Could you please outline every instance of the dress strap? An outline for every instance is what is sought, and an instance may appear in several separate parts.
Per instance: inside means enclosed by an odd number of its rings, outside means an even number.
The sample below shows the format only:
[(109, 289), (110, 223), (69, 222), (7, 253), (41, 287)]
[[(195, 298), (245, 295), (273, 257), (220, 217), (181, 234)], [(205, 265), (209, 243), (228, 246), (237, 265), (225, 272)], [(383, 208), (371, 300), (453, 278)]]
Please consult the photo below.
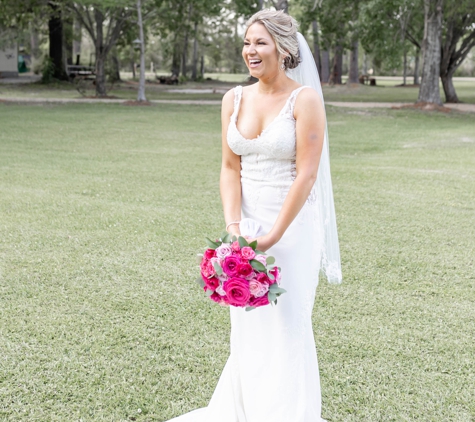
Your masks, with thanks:
[(231, 119), (236, 120), (239, 112), (241, 100), (242, 98), (242, 90), (243, 90), (242, 86), (236, 86), (234, 89), (234, 110), (232, 116), (231, 114)]
[(293, 91), (290, 96), (288, 100), (288, 113), (292, 115), (293, 117), (296, 99), (299, 93), (305, 88), (307, 88), (307, 86), (301, 86)]

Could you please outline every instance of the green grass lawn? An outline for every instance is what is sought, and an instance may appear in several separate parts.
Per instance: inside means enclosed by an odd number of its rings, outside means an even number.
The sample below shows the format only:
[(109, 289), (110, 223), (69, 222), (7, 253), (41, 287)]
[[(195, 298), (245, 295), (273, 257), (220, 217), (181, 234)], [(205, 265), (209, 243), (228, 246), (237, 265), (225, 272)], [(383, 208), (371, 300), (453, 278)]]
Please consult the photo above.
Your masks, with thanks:
[[(229, 312), (206, 299), (194, 282), (198, 271), (195, 256), (204, 246), (204, 237), (221, 232), (223, 226), (218, 189), (220, 160), (219, 107), (164, 105), (143, 108), (101, 104), (29, 106), (0, 104), (0, 421), (162, 421), (208, 403), (229, 352)], [(402, 110), (354, 110), (329, 108), (328, 116), (332, 155), (332, 168), (345, 283), (338, 287), (320, 283), (314, 314), (314, 327), (322, 376), (323, 416), (331, 422), (432, 421), (474, 421), (475, 291), (475, 138), (472, 115), (457, 113), (444, 114)]]
[[(417, 102), (419, 88), (410, 86), (406, 87), (396, 86), (403, 81), (387, 77), (381, 78), (377, 77), (378, 84), (376, 87), (364, 86), (349, 87), (345, 85), (335, 86), (324, 86), (323, 89), (326, 101), (375, 102)], [(215, 74), (210, 74), (214, 79), (210, 81), (199, 82), (189, 82), (185, 84), (176, 86), (161, 85), (156, 83), (148, 83), (146, 90), (147, 100), (171, 100), (175, 99), (188, 100), (221, 100), (224, 91), (245, 81), (245, 75)], [(43, 98), (83, 98), (71, 83), (65, 82), (46, 85), (40, 83), (11, 85), (0, 84), (0, 97)], [(454, 83), (460, 101), (467, 103), (475, 104), (475, 78), (455, 78)], [(137, 82), (127, 80), (116, 85), (108, 94), (118, 98), (132, 100), (137, 98)], [(171, 92), (177, 90), (196, 89), (209, 90), (201, 93), (185, 93)], [(86, 93), (90, 96), (95, 95), (94, 86)], [(216, 89), (219, 91), (211, 94), (209, 89)], [(441, 89), (441, 99), (445, 99), (442, 88)]]

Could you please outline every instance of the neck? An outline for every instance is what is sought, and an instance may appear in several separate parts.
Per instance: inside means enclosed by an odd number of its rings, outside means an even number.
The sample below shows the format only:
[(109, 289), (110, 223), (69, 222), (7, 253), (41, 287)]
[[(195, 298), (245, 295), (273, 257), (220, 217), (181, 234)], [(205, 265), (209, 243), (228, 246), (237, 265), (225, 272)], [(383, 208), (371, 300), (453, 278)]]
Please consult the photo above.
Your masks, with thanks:
[(258, 92), (262, 94), (272, 94), (284, 91), (286, 91), (289, 84), (290, 78), (288, 78), (284, 71), (280, 71), (270, 77), (266, 77), (259, 79), (258, 86)]

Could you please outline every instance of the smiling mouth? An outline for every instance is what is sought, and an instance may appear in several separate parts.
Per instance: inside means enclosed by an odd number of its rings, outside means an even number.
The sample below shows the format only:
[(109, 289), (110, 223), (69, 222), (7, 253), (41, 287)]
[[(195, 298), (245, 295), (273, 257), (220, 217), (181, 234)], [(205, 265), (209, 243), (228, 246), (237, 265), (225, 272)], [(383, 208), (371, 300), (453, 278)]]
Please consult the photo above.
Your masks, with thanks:
[(256, 59), (252, 59), (250, 60), (249, 61), (249, 66), (253, 68), (253, 67), (257, 67), (262, 61), (263, 60)]

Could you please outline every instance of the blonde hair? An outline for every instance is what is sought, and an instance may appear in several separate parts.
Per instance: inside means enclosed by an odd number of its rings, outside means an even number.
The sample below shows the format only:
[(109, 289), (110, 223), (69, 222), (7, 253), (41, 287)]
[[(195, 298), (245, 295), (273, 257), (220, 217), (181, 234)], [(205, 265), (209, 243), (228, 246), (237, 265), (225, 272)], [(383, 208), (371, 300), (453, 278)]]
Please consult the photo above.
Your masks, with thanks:
[(300, 59), (298, 44), (297, 31), (299, 25), (295, 19), (282, 11), (283, 10), (275, 11), (268, 9), (263, 9), (252, 16), (246, 23), (246, 33), (250, 26), (256, 23), (262, 24), (267, 30), (273, 38), (279, 53), (283, 56), (285, 56), (284, 61), (285, 70), (297, 67), (301, 60)]

